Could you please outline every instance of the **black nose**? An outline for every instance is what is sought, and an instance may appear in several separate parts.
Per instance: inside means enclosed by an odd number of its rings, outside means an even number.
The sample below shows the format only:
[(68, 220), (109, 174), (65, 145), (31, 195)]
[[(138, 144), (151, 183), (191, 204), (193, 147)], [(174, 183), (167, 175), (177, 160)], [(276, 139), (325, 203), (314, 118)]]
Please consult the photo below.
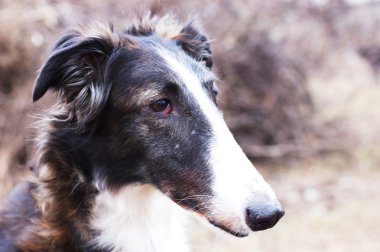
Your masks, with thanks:
[(279, 202), (273, 203), (269, 202), (262, 203), (264, 202), (257, 202), (253, 205), (247, 208), (246, 213), (246, 224), (250, 227), (252, 231), (259, 231), (271, 228), (278, 222), (285, 213), (281, 206)]

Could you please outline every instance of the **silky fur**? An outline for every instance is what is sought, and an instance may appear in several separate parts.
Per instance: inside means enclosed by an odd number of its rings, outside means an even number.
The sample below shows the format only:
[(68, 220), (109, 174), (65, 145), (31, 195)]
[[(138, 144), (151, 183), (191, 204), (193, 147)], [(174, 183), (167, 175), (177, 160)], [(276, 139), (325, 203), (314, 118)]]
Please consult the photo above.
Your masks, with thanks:
[[(31, 168), (34, 177), (18, 186), (10, 196), (7, 205), (0, 213), (0, 251), (79, 251), (123, 251), (126, 247), (121, 244), (131, 240), (138, 245), (129, 245), (131, 251), (186, 251), (186, 242), (178, 227), (182, 225), (182, 221), (178, 221), (178, 215), (182, 210), (159, 191), (148, 185), (133, 184), (113, 194), (112, 191), (101, 193), (103, 189), (101, 183), (87, 183), (85, 176), (74, 164), (63, 155), (56, 155), (61, 151), (52, 144), (52, 135), (58, 132), (67, 125), (80, 132), (89, 132), (94, 125), (101, 108), (105, 106), (107, 90), (102, 90), (102, 86), (85, 76), (91, 76), (94, 69), (83, 69), (75, 75), (77, 79), (72, 80), (70, 89), (63, 90), (59, 86), (47, 87), (36, 87), (33, 96), (34, 101), (40, 99), (49, 88), (57, 90), (62, 101), (54, 106), (45, 113), (37, 116), (39, 120), (36, 124), (36, 149)], [(171, 15), (163, 18), (145, 17), (123, 32), (138, 36), (155, 32), (165, 39), (177, 39), (194, 56), (205, 65), (211, 66), (210, 52), (202, 49), (198, 39), (188, 34), (184, 35), (184, 29)], [(135, 43), (115, 32), (112, 26), (95, 25), (77, 30), (63, 37), (56, 45), (57, 51), (73, 34), (86, 38), (100, 39), (106, 51), (118, 46), (135, 47)], [(121, 199), (129, 200), (130, 204), (121, 209), (107, 209), (107, 202), (113, 200), (119, 206), (123, 205)], [(120, 229), (120, 222), (129, 218), (136, 223)], [(145, 231), (152, 231), (151, 237), (158, 237), (154, 240), (144, 240), (143, 237), (150, 237)], [(147, 208), (156, 205), (168, 205), (161, 210)], [(63, 64), (63, 62), (53, 62), (55, 53), (46, 64)], [(189, 25), (184, 28), (194, 32), (196, 31)], [(96, 229), (105, 229), (101, 236)], [(95, 60), (101, 60), (103, 56), (99, 54)], [(110, 240), (117, 236), (115, 245)], [(194, 54), (197, 49), (200, 55)], [(140, 240), (132, 239), (141, 236)], [(100, 218), (104, 215), (105, 219)]]
[[(0, 212), (0, 251), (61, 251), (144, 252), (167, 251), (184, 252), (188, 250), (184, 228), (186, 216), (184, 209), (192, 210), (217, 227), (240, 238), (252, 232), (271, 228), (284, 215), (281, 206), (273, 192), (246, 157), (228, 129), (216, 104), (216, 78), (211, 71), (212, 61), (209, 40), (192, 24), (180, 25), (170, 15), (163, 18), (144, 18), (122, 32), (115, 32), (112, 26), (97, 25), (86, 29), (71, 31), (60, 38), (39, 73), (33, 94), (33, 101), (37, 101), (50, 89), (58, 94), (59, 102), (40, 117), (36, 127), (36, 152), (30, 166), (34, 177), (18, 186), (11, 195), (7, 207)], [(168, 113), (154, 107), (157, 101), (170, 101)]]
[[(92, 241), (99, 247), (107, 246), (112, 243), (114, 251), (133, 251), (137, 252), (142, 251), (179, 251), (183, 252), (188, 251), (188, 246), (184, 227), (187, 223), (187, 214), (184, 209), (175, 204), (167, 197), (150, 185), (137, 185), (124, 188), (116, 194), (110, 193), (101, 193), (96, 198), (96, 202), (91, 223), (92, 227), (103, 231)], [(128, 223), (128, 225), (122, 225), (119, 223)]]

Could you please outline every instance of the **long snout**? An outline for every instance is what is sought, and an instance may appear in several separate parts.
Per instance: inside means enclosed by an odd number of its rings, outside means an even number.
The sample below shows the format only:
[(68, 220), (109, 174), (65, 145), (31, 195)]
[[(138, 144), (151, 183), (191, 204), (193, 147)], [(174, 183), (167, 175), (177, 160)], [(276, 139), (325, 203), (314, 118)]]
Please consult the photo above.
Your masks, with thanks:
[(224, 122), (219, 121), (218, 128), (215, 128), (214, 142), (211, 146), (211, 165), (213, 168), (213, 190), (214, 194), (213, 207), (212, 222), (225, 229), (237, 233), (241, 236), (246, 235), (251, 231), (259, 231), (271, 228), (282, 218), (285, 212), (272, 189), (266, 182), (249, 160), (235, 140), (230, 132)]
[[(185, 87), (189, 94), (199, 106), (199, 111), (208, 126), (207, 140), (208, 150), (204, 154), (208, 158), (207, 170), (202, 170), (209, 178), (207, 187), (210, 187), (209, 197), (204, 197), (203, 202), (199, 204), (194, 204), (201, 206), (203, 215), (213, 224), (228, 232), (237, 236), (246, 236), (251, 231), (263, 230), (274, 226), (284, 214), (284, 212), (273, 191), (251, 163), (233, 137), (224, 120), (222, 114), (216, 106), (204, 86), (195, 74), (179, 64), (177, 58), (172, 57), (167, 53), (163, 55), (170, 67), (181, 76)], [(180, 200), (182, 204), (187, 201)]]

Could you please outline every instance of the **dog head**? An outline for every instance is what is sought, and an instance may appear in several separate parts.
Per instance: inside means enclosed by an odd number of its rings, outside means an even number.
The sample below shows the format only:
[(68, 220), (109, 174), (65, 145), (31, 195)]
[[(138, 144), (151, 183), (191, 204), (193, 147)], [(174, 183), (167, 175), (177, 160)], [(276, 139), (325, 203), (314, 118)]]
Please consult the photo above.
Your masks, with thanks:
[[(216, 104), (217, 89), (215, 75), (211, 72), (212, 62), (210, 46), (206, 37), (190, 24), (183, 27), (177, 25), (169, 18), (144, 21), (119, 34), (110, 27), (98, 28), (89, 32), (74, 31), (61, 38), (39, 73), (32, 99), (37, 102), (50, 88), (58, 92), (65, 116), (56, 116), (56, 126), (62, 130), (56, 136), (62, 142), (73, 147), (66, 151), (72, 160), (81, 160), (75, 166), (85, 181), (94, 185), (100, 190), (114, 191), (131, 184), (140, 183), (152, 184), (179, 205), (201, 214), (211, 223), (236, 236), (247, 236), (250, 230), (256, 231), (273, 227), (284, 213), (274, 193), (250, 162), (232, 136)], [(66, 134), (71, 134), (70, 143)]]

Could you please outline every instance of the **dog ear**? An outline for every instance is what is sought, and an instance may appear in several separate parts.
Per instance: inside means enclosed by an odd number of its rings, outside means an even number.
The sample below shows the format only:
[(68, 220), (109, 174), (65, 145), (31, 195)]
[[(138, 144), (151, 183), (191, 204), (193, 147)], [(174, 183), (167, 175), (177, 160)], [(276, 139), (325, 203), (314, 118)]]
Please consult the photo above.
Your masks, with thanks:
[(72, 31), (60, 39), (56, 44), (51, 55), (41, 69), (36, 81), (33, 93), (33, 102), (39, 100), (46, 92), (50, 88), (57, 90), (64, 95), (64, 96), (70, 102), (86, 84), (94, 85), (102, 77), (101, 74), (104, 70), (105, 63), (107, 58), (113, 49), (113, 45), (106, 38), (94, 37), (87, 37), (82, 35), (76, 31)]
[(179, 35), (174, 38), (181, 47), (185, 52), (196, 60), (204, 64), (207, 68), (211, 69), (212, 65), (212, 55), (209, 41), (206, 36), (201, 33), (195, 28), (194, 28), (192, 22), (184, 27), (181, 31)]
[(36, 80), (33, 95), (33, 102), (38, 100), (50, 89), (57, 91), (63, 103), (77, 116), (78, 122), (88, 121), (95, 117), (101, 107), (105, 105), (111, 87), (104, 83), (105, 70), (107, 61), (112, 53), (116, 43), (111, 37), (112, 27), (107, 32), (96, 34), (92, 36), (85, 36), (77, 31), (73, 31), (62, 37), (56, 44), (51, 55), (42, 67)]

